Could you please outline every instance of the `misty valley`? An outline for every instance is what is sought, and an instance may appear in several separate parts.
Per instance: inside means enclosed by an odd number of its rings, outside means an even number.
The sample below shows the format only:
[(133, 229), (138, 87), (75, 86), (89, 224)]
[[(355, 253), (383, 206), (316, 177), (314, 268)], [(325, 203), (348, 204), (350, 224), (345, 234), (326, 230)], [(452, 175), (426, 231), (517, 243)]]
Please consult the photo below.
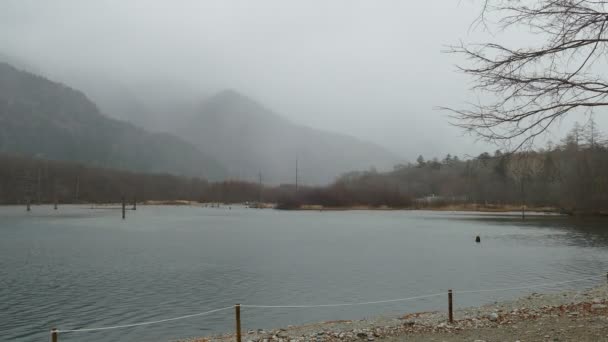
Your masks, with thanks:
[(131, 123), (106, 117), (84, 94), (66, 86), (4, 64), (0, 64), (0, 84), (2, 103), (0, 134), (1, 139), (0, 203), (117, 203), (124, 196), (141, 201), (174, 201), (179, 200), (224, 203), (268, 203), (282, 209), (391, 208), (439, 208), (499, 211), (519, 210), (524, 208), (572, 214), (605, 214), (608, 202), (608, 148), (600, 130), (592, 119), (588, 124), (575, 126), (561, 142), (540, 150), (504, 154), (498, 151), (464, 159), (448, 154), (443, 158), (426, 160), (421, 156), (413, 163), (398, 163), (396, 157), (380, 147), (348, 137), (297, 126), (234, 91), (224, 91), (210, 98), (199, 107), (200, 112), (176, 124), (177, 133), (152, 133)]

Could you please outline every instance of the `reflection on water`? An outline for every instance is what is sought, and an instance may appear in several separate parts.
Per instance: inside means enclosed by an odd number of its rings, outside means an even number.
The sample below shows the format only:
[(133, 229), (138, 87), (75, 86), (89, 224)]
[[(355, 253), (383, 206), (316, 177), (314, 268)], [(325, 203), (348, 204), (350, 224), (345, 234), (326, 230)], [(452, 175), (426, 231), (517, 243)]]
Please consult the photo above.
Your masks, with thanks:
[[(122, 221), (118, 210), (93, 210), (85, 206), (71, 206), (55, 211), (50, 207), (34, 207), (29, 215), (22, 207), (0, 207), (0, 330), (8, 340), (35, 341), (46, 339), (49, 327), (71, 328), (123, 324), (174, 317), (240, 303), (277, 305), (286, 304), (317, 304), (370, 301), (413, 296), (444, 291), (508, 287), (568, 280), (604, 273), (608, 262), (608, 229), (606, 220), (543, 216), (520, 220), (517, 215), (402, 211), (288, 212), (240, 208), (142, 207), (127, 213), (127, 220)], [(337, 308), (291, 309), (243, 309), (244, 328), (266, 328), (324, 320), (368, 317), (372, 315), (439, 309), (445, 309), (445, 298), (431, 298), (413, 302)], [(161, 341), (233, 330), (232, 311), (154, 326), (77, 335), (63, 335), (61, 341)], [(454, 298), (458, 307), (520, 296), (524, 291), (463, 295)], [(595, 281), (567, 285), (571, 287), (592, 286)], [(481, 235), (481, 245), (473, 242), (476, 235)]]

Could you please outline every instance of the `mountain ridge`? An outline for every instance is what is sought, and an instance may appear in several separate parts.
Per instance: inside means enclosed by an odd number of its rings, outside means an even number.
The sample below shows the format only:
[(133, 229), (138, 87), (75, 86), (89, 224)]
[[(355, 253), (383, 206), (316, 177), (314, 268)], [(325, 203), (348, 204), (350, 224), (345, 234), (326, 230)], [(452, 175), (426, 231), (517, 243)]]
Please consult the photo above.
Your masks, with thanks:
[(0, 151), (41, 157), (51, 159), (82, 162), (95, 166), (159, 173), (169, 173), (188, 176), (202, 176), (212, 179), (221, 179), (225, 172), (220, 164), (203, 154), (199, 149), (184, 141), (167, 133), (150, 133), (132, 124), (104, 116), (96, 105), (81, 92), (68, 86), (28, 72), (20, 70), (6, 63), (0, 62)]
[(295, 163), (298, 158), (301, 181), (313, 185), (330, 183), (341, 174), (355, 170), (365, 170), (371, 168), (389, 169), (400, 159), (385, 148), (347, 135), (313, 128), (295, 123), (268, 108), (264, 105), (232, 89), (226, 89), (205, 100), (194, 114), (181, 122), (175, 132), (199, 147), (226, 166), (233, 176), (248, 180), (256, 180), (261, 172), (266, 179), (276, 183), (291, 183), (295, 181)]

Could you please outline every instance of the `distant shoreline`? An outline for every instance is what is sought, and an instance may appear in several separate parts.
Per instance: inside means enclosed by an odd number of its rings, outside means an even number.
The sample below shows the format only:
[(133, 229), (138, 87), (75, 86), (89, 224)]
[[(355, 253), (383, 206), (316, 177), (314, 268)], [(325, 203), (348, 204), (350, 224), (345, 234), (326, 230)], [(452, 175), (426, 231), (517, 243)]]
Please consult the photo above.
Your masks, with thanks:
[[(439, 211), (448, 212), (452, 211), (463, 212), (500, 213), (521, 213), (522, 209), (521, 206), (504, 205), (505, 206), (485, 206), (470, 204), (465, 204), (463, 205), (451, 205), (432, 207), (434, 206), (418, 206), (398, 208), (385, 206), (365, 206), (365, 205), (345, 207), (326, 207), (319, 205), (304, 205), (298, 208), (282, 209), (283, 210), (306, 211), (356, 211), (360, 210), (379, 211), (397, 211), (401, 210), (410, 211)], [(525, 214), (536, 214), (540, 213), (544, 214), (561, 215), (566, 215), (566, 213), (562, 212), (557, 208), (551, 207), (529, 207), (525, 209)]]
[[(203, 202), (184, 200), (146, 200), (148, 201), (137, 202), (137, 206), (184, 206), (218, 208), (218, 207), (243, 206), (253, 209), (272, 209), (284, 211), (423, 211), (456, 212), (491, 213), (502, 214), (521, 214), (522, 210), (521, 206), (511, 205), (488, 205), (462, 204), (438, 206), (422, 206), (400, 207), (361, 205), (339, 207), (316, 205), (302, 205), (298, 207), (282, 208), (275, 203), (231, 203)], [(589, 212), (571, 211), (547, 206), (545, 207), (528, 207), (524, 210), (526, 215), (575, 216), (604, 217), (608, 217), (608, 210), (590, 213)], [(99, 207), (100, 208), (108, 206), (120, 206), (121, 202), (110, 202), (106, 203), (58, 203), (59, 207), (63, 205), (75, 205)], [(0, 207), (5, 207), (26, 206), (25, 202), (15, 204), (0, 204)], [(45, 203), (37, 204), (31, 203), (32, 208), (41, 205), (52, 206), (54, 203)], [(126, 201), (126, 207), (133, 207), (133, 202)]]
[[(319, 205), (305, 205), (295, 208), (277, 208), (277, 209), (289, 211), (357, 211), (361, 210), (376, 211), (397, 211), (401, 210), (408, 211), (426, 211), (449, 212), (468, 212), (505, 214), (507, 213), (522, 214), (522, 207), (515, 205), (489, 205), (467, 204), (456, 204), (454, 205), (430, 206), (422, 206), (400, 207), (402, 208), (383, 206), (369, 206), (363, 205), (344, 207), (326, 207)], [(602, 210), (595, 212), (586, 212), (546, 206), (540, 207), (526, 207), (524, 211), (525, 215), (534, 215), (571, 216), (608, 217), (608, 210)]]

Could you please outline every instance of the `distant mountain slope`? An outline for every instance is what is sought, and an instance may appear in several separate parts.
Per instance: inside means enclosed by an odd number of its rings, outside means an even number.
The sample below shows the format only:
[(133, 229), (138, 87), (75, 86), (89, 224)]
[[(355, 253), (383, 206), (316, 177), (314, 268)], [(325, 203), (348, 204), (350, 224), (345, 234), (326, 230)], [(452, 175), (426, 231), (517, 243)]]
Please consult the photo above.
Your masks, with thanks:
[(129, 84), (123, 80), (118, 80), (105, 75), (91, 74), (80, 71), (63, 72), (59, 77), (64, 83), (72, 85), (81, 91), (98, 106), (101, 113), (113, 118), (130, 122), (151, 132), (159, 132), (170, 131), (166, 126), (172, 126), (175, 118), (189, 114), (200, 102), (200, 94), (185, 86), (167, 81), (148, 80), (136, 82), (138, 84)]
[(226, 171), (216, 161), (203, 155), (196, 147), (172, 135), (151, 133), (125, 122), (111, 119), (101, 114), (95, 104), (80, 92), (60, 84), (15, 68), (5, 63), (0, 63), (0, 152), (19, 153), (53, 159), (84, 162), (91, 165), (149, 172), (163, 172), (193, 176), (204, 176), (211, 179), (221, 178)]
[(131, 89), (120, 82), (116, 81), (111, 81), (106, 79), (93, 76), (74, 76), (70, 77), (64, 75), (61, 79), (77, 88), (96, 104), (101, 113), (115, 119), (126, 121), (144, 129), (149, 130), (149, 126), (154, 122), (154, 118), (151, 118), (144, 103), (138, 100), (136, 96)]
[(178, 134), (198, 146), (229, 169), (232, 176), (248, 180), (256, 180), (260, 171), (266, 182), (279, 183), (294, 182), (296, 157), (299, 164), (299, 181), (305, 184), (322, 184), (331, 182), (342, 173), (374, 167), (384, 169), (393, 166), (399, 158), (380, 146), (358, 140), (349, 136), (318, 130), (295, 124), (266, 108), (260, 104), (232, 90), (226, 90), (206, 100), (196, 114), (184, 121), (178, 129)]

